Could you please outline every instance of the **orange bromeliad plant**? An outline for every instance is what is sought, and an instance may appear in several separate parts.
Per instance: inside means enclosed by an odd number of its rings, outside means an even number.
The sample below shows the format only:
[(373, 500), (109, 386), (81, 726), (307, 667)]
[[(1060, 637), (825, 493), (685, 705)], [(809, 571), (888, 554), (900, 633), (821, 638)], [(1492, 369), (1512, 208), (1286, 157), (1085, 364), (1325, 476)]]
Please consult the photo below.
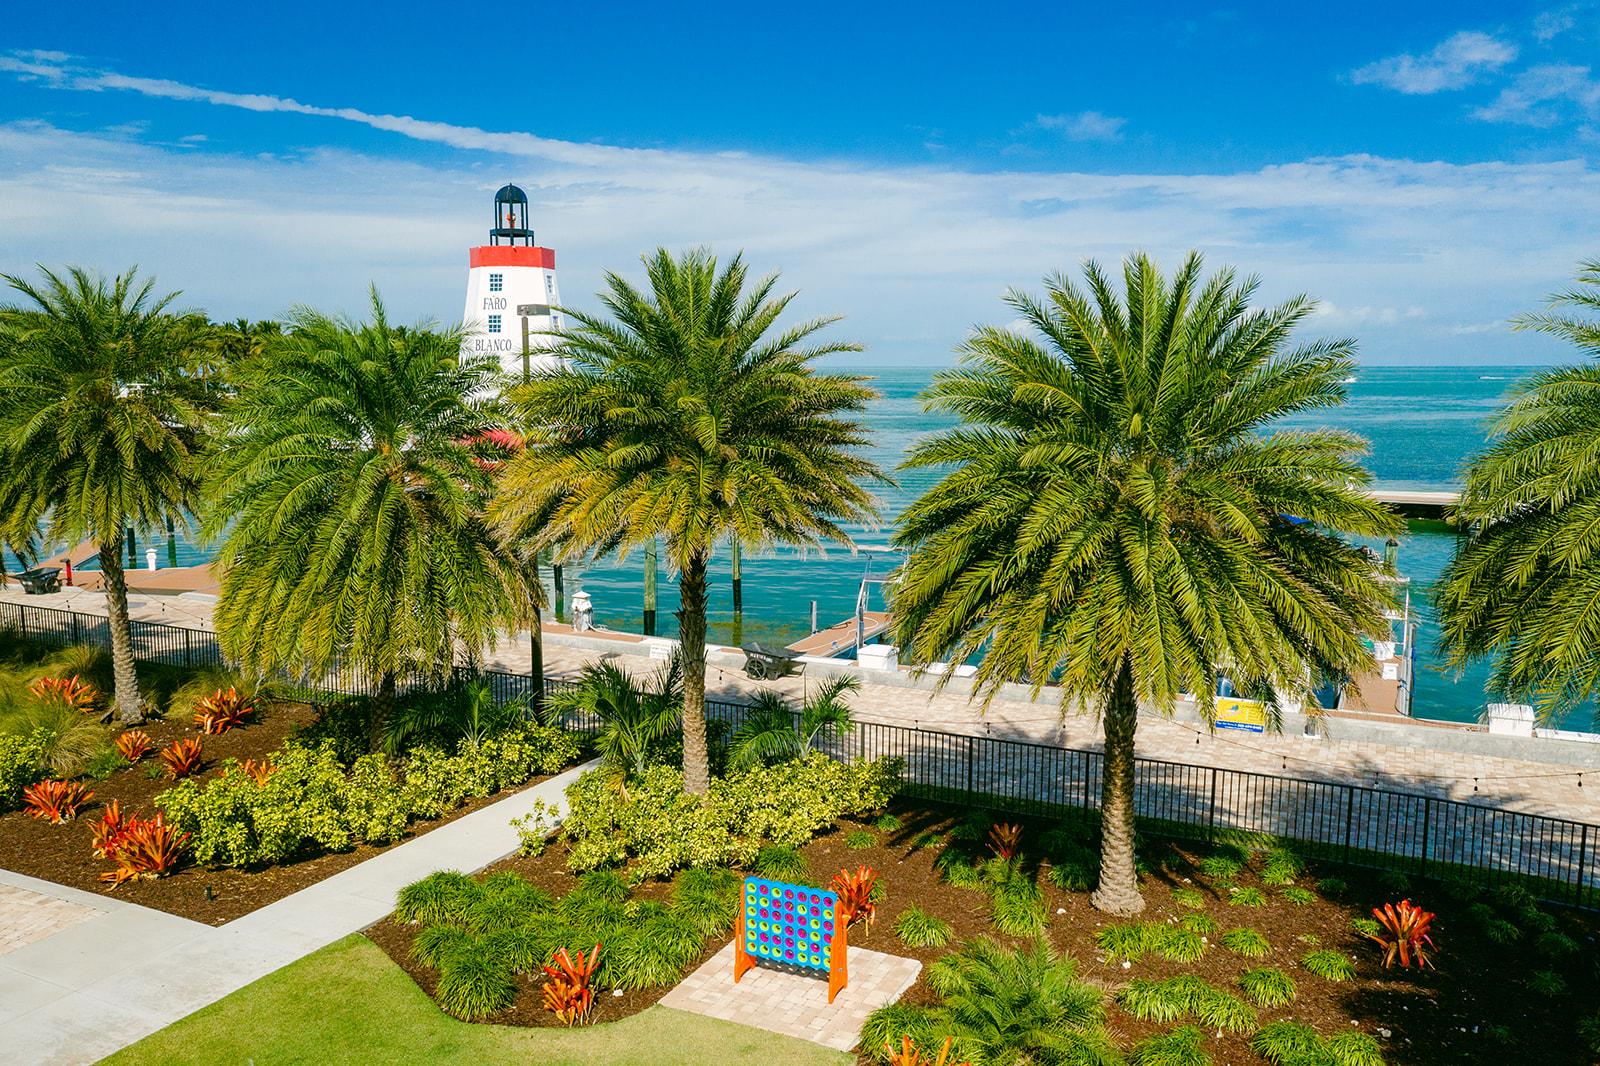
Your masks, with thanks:
[(1373, 914), (1383, 928), (1382, 932), (1367, 936), (1384, 947), (1384, 967), (1392, 967), (1397, 960), (1404, 969), (1414, 963), (1421, 969), (1431, 965), (1429, 954), (1433, 949), (1430, 932), (1435, 913), (1425, 911), (1408, 900), (1403, 900), (1396, 904), (1392, 903), (1373, 909)]
[(574, 957), (563, 947), (554, 954), (551, 964), (543, 967), (546, 979), (543, 991), (543, 1005), (567, 1026), (588, 1023), (593, 1009), (594, 992), (591, 986), (591, 979), (599, 963), (601, 945), (597, 943), (587, 956), (580, 950)]
[(116, 847), (125, 826), (118, 800), (114, 799), (104, 805), (100, 821), (93, 826), (91, 843), (94, 854), (99, 858), (110, 858), (114, 855)]
[(946, 1036), (936, 1059), (928, 1058), (912, 1041), (910, 1035), (902, 1035), (901, 1046), (897, 1051), (890, 1041), (885, 1041), (884, 1048), (887, 1055), (888, 1066), (971, 1066), (970, 1062), (953, 1063), (951, 1059), (953, 1036)]
[(842, 869), (833, 879), (831, 886), (838, 898), (838, 908), (841, 916), (847, 924), (863, 922), (869, 934), (875, 914), (875, 905), (870, 898), (872, 890), (878, 879), (878, 873), (870, 866), (862, 865), (853, 873)]
[(56, 824), (62, 824), (73, 819), (79, 808), (93, 796), (93, 792), (80, 783), (55, 780), (48, 780), (26, 787), (23, 792), (24, 805), (29, 814), (36, 818), (46, 818)]
[(153, 818), (129, 817), (109, 845), (110, 857), (118, 864), (115, 870), (101, 874), (101, 879), (115, 886), (130, 880), (157, 878), (172, 873), (181, 863), (190, 834), (181, 832), (166, 823), (163, 814), (157, 813)]
[(211, 696), (198, 701), (195, 705), (194, 721), (204, 733), (212, 735), (224, 733), (235, 727), (243, 725), (246, 719), (253, 715), (256, 709), (253, 700), (239, 693), (233, 686), (225, 691), (219, 689)]
[(38, 702), (58, 702), (70, 708), (86, 712), (92, 710), (100, 695), (93, 686), (74, 675), (67, 677), (40, 677), (28, 686), (28, 691)]
[(202, 756), (202, 744), (198, 738), (190, 738), (176, 741), (160, 753), (161, 760), (165, 765), (171, 778), (175, 780), (189, 776), (199, 769)]
[(117, 736), (113, 742), (115, 748), (120, 755), (131, 763), (136, 763), (155, 746), (153, 742), (145, 731), (137, 729), (129, 729)]
[(240, 765), (240, 769), (258, 786), (264, 785), (276, 769), (269, 756), (258, 761), (252, 758), (245, 758)]
[(1019, 824), (1005, 823), (992, 825), (988, 834), (988, 845), (997, 857), (1003, 860), (1013, 859), (1020, 850), (1022, 828)]

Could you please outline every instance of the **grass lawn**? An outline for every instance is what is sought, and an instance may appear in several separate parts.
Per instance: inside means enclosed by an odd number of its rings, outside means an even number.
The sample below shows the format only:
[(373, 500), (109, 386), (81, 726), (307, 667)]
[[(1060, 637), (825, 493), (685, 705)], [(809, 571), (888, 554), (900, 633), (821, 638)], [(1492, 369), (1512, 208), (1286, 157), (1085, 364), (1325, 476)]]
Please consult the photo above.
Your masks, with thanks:
[(232, 1064), (435, 1062), (586, 1064), (657, 1066), (713, 1062), (723, 1066), (784, 1064), (788, 1066), (845, 1066), (854, 1058), (803, 1041), (661, 1007), (606, 1025), (570, 1031), (467, 1024), (444, 1015), (410, 978), (364, 936), (353, 935), (265, 977), (105, 1060), (118, 1066), (179, 1063)]

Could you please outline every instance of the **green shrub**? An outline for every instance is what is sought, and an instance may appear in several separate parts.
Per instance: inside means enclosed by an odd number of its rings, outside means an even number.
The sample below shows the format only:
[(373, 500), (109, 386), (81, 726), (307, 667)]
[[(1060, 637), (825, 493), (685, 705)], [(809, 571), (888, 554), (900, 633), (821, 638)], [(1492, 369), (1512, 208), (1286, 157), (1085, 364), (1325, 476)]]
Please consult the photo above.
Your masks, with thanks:
[(854, 850), (866, 850), (877, 846), (879, 842), (877, 836), (869, 830), (857, 829), (846, 833), (844, 840), (847, 848)]
[(1260, 878), (1263, 884), (1276, 887), (1292, 885), (1305, 869), (1304, 861), (1294, 852), (1280, 847), (1268, 851)]
[(1600, 1057), (1600, 1012), (1596, 1012), (1581, 1019), (1578, 1024), (1578, 1033), (1583, 1042), (1585, 1049), (1593, 1056)]
[(1315, 894), (1306, 888), (1291, 886), (1282, 889), (1280, 894), (1284, 900), (1292, 904), (1302, 906), (1314, 903), (1317, 898)]
[(671, 909), (704, 936), (725, 934), (735, 923), (742, 882), (735, 872), (723, 867), (701, 867), (683, 871), (675, 879)]
[(807, 863), (805, 858), (797, 848), (780, 845), (768, 845), (758, 851), (752, 866), (755, 873), (761, 877), (773, 880), (795, 882), (807, 875)]
[(1201, 859), (1197, 868), (1207, 877), (1215, 881), (1231, 881), (1239, 876), (1245, 866), (1245, 856), (1236, 849), (1222, 849)]
[(519, 723), (484, 740), (475, 748), (465, 745), (454, 755), (435, 745), (419, 745), (408, 752), (404, 761), (404, 791), (413, 815), (420, 818), (435, 818), (459, 806), (468, 799), (486, 796), (522, 783), (539, 774), (552, 774), (576, 761), (579, 752), (576, 738), (564, 730), (534, 723)]
[(1191, 1005), (1196, 995), (1195, 982), (1205, 986), (1204, 981), (1196, 977), (1188, 976), (1161, 981), (1142, 979), (1135, 979), (1118, 991), (1114, 997), (1125, 1012), (1140, 1020), (1162, 1023), (1178, 1020), (1191, 1012)]
[(1229, 931), (1220, 938), (1220, 943), (1226, 948), (1236, 954), (1249, 958), (1260, 958), (1271, 952), (1271, 945), (1265, 936), (1255, 929), (1244, 927), (1240, 927)]
[(398, 921), (411, 923), (460, 925), (468, 905), (483, 895), (483, 887), (472, 878), (458, 871), (447, 870), (435, 872), (399, 890), (394, 914)]
[(1119, 959), (1136, 962), (1146, 954), (1155, 951), (1159, 946), (1163, 930), (1161, 926), (1145, 922), (1115, 923), (1101, 927), (1095, 933), (1096, 944), (1111, 961)]
[(1209, 994), (1195, 998), (1193, 1009), (1196, 1019), (1206, 1027), (1234, 1032), (1252, 1031), (1257, 1027), (1258, 1021), (1255, 1010), (1240, 998), (1213, 988)]
[(704, 948), (705, 935), (682, 917), (653, 905), (642, 905), (625, 925), (613, 930), (603, 958), (609, 984), (613, 987), (632, 990), (668, 986), (676, 983)]
[(1182, 1026), (1167, 1033), (1151, 1037), (1137, 1044), (1130, 1054), (1129, 1061), (1133, 1066), (1210, 1066), (1212, 1058), (1203, 1048), (1203, 1033), (1195, 1026)]
[(885, 812), (873, 820), (872, 824), (875, 829), (885, 832), (896, 832), (904, 826), (901, 819), (893, 813)]
[(1000, 881), (993, 889), (991, 896), (991, 911), (993, 924), (1002, 932), (1014, 936), (1037, 936), (1043, 932), (1046, 920), (1043, 896), (1038, 884), (1030, 877), (1017, 874)]
[(1317, 881), (1317, 890), (1325, 896), (1341, 896), (1347, 893), (1349, 889), (1348, 883), (1339, 877), (1328, 877)]
[(1371, 917), (1355, 916), (1350, 919), (1350, 926), (1359, 936), (1368, 937), (1377, 935), (1381, 928), (1380, 923)]
[(1354, 977), (1355, 969), (1350, 959), (1339, 952), (1328, 949), (1317, 949), (1302, 955), (1301, 963), (1310, 972), (1331, 982), (1343, 982)]
[(503, 959), (486, 946), (476, 942), (452, 953), (444, 960), (435, 994), (440, 1007), (449, 1014), (464, 1020), (475, 1020), (511, 1006), (518, 989)]
[(934, 866), (949, 884), (955, 887), (976, 889), (984, 886), (985, 881), (983, 873), (971, 860), (969, 856), (952, 848), (941, 852), (934, 861)]
[(1563, 977), (1551, 970), (1538, 970), (1529, 974), (1526, 982), (1529, 989), (1540, 997), (1552, 997), (1564, 995), (1568, 989), (1567, 983)]
[(713, 780), (708, 796), (693, 796), (683, 791), (681, 771), (669, 766), (653, 766), (630, 780), (625, 798), (602, 773), (587, 773), (568, 789), (569, 814), (564, 829), (572, 845), (568, 865), (577, 870), (628, 864), (634, 878), (662, 877), (679, 868), (704, 865), (751, 866), (762, 846), (769, 843), (798, 848), (841, 816), (876, 811), (891, 799), (899, 784), (899, 760), (882, 760), (846, 765), (815, 753), (801, 759), (741, 771)]
[(1563, 961), (1576, 955), (1580, 949), (1578, 943), (1567, 935), (1553, 931), (1539, 934), (1534, 943), (1535, 950), (1542, 957), (1555, 961)]
[(1265, 906), (1268, 901), (1262, 889), (1252, 886), (1240, 887), (1234, 886), (1229, 889), (1228, 903), (1233, 906), (1258, 907)]
[(1173, 898), (1176, 903), (1184, 907), (1196, 910), (1203, 909), (1207, 903), (1204, 894), (1197, 889), (1185, 887), (1173, 889)]
[(411, 956), (421, 964), (441, 970), (453, 958), (474, 948), (478, 942), (473, 937), (459, 929), (444, 925), (435, 925), (422, 929), (412, 941)]
[(42, 778), (41, 754), (44, 738), (32, 735), (0, 734), (0, 813), (20, 807), (22, 790)]
[(1276, 968), (1265, 967), (1246, 971), (1239, 978), (1240, 987), (1247, 999), (1259, 1006), (1269, 1008), (1282, 1006), (1294, 1000), (1297, 995), (1296, 987), (1289, 975)]
[(895, 933), (907, 946), (921, 948), (935, 948), (947, 946), (953, 936), (953, 928), (949, 923), (912, 905), (900, 913), (895, 922)]
[(1048, 876), (1056, 886), (1064, 891), (1077, 893), (1089, 891), (1094, 885), (1096, 877), (1093, 866), (1089, 863), (1071, 860), (1052, 860), (1049, 869)]
[(1377, 882), (1382, 892), (1386, 895), (1394, 897), (1409, 897), (1412, 891), (1412, 884), (1410, 878), (1404, 874), (1397, 871), (1385, 870), (1378, 875)]
[[(929, 1040), (921, 1041), (924, 1047), (937, 1048), (947, 1033), (955, 1036), (955, 1054), (961, 1059), (987, 1063), (1056, 1062), (1114, 1063), (1118, 1055), (1103, 1031), (1103, 992), (1078, 978), (1073, 960), (1057, 956), (1042, 939), (1027, 948), (1008, 949), (987, 938), (979, 938), (961, 949), (944, 955), (926, 969), (928, 986), (942, 1001), (930, 1011)], [(863, 1045), (883, 1027), (870, 1027), (863, 1030)], [(1047, 1048), (1053, 1057), (1044, 1060), (1039, 1053)]]
[(921, 1048), (938, 1047), (952, 1029), (944, 1024), (940, 1016), (933, 1008), (901, 1002), (895, 1002), (874, 1010), (866, 1019), (860, 1032), (859, 1046), (862, 1053), (877, 1062), (887, 1062), (886, 1045), (898, 1050), (903, 1036), (907, 1036)]
[(1522, 929), (1514, 923), (1502, 918), (1494, 917), (1484, 922), (1481, 927), (1484, 934), (1491, 942), (1504, 946), (1514, 944), (1522, 938)]
[(1309, 1026), (1289, 1021), (1276, 1021), (1263, 1026), (1251, 1039), (1251, 1048), (1274, 1066), (1312, 1066), (1325, 1061), (1322, 1051), (1322, 1040), (1315, 1030)]
[(1182, 975), (1161, 981), (1137, 980), (1131, 982), (1117, 993), (1116, 999), (1126, 1012), (1138, 1019), (1156, 1022), (1168, 1022), (1192, 1014), (1207, 1027), (1239, 1032), (1254, 1028), (1256, 1021), (1255, 1011), (1240, 999), (1211, 985), (1195, 975)]
[(1208, 937), (1215, 935), (1219, 927), (1217, 922), (1208, 915), (1197, 912), (1185, 913), (1177, 919), (1178, 928)]
[(541, 799), (536, 799), (526, 814), (519, 818), (511, 819), (509, 824), (517, 834), (519, 842), (519, 854), (530, 857), (541, 856), (548, 845), (553, 830), (558, 809), (556, 805), (547, 803)]
[(1179, 962), (1195, 962), (1203, 956), (1208, 946), (1202, 933), (1180, 927), (1167, 926), (1162, 928), (1156, 949), (1157, 953), (1168, 960)]
[(1385, 1066), (1380, 1046), (1375, 1038), (1368, 1034), (1352, 1031), (1344, 1031), (1322, 1039), (1321, 1050), (1325, 1060), (1331, 1066)]

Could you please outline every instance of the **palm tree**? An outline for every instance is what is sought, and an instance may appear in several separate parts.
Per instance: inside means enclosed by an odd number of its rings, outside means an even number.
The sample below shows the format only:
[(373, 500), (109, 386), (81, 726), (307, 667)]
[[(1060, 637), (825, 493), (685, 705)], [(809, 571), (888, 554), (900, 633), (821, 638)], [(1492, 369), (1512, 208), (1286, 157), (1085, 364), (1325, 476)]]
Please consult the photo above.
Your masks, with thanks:
[(1600, 318), (1570, 316), (1563, 308), (1600, 316), (1600, 259), (1583, 263), (1576, 287), (1551, 297), (1552, 312), (1519, 317), (1515, 325), (1565, 338), (1591, 358), (1589, 362), (1543, 371), (1522, 384), (1493, 424), (1490, 445), (1470, 462), (1456, 520), (1466, 535), (1442, 577), (1440, 601), (1444, 645), (1455, 667), (1483, 657), (1495, 659), (1489, 688), (1510, 697), (1530, 699), (1545, 717), (1600, 694), (1600, 558), (1593, 533), (1600, 501), (1600, 361)]
[(493, 645), (500, 630), (525, 625), (538, 597), (519, 560), (487, 524), (482, 513), (494, 481), (482, 453), (493, 413), (483, 400), (498, 384), (493, 361), (458, 361), (459, 338), (455, 333), (392, 326), (375, 291), (370, 322), (361, 323), (296, 308), (289, 333), (269, 342), (229, 406), (208, 490), (213, 502), (202, 533), (220, 540), (221, 591), (214, 615), (222, 648), (243, 668), (264, 673), (285, 668), (319, 680), (335, 667), (350, 667), (376, 684), (369, 732), (375, 750), (386, 736), (400, 676), (418, 673), (438, 682), (448, 673), (457, 650), (472, 658)]
[(587, 664), (574, 684), (549, 695), (543, 714), (551, 722), (567, 714), (597, 719), (596, 748), (602, 760), (602, 770), (610, 776), (618, 788), (624, 790), (627, 777), (640, 775), (647, 767), (651, 753), (679, 728), (683, 694), (681, 660), (676, 654), (651, 677), (641, 682), (610, 661)]
[(707, 569), (715, 545), (735, 539), (748, 551), (778, 544), (813, 546), (828, 540), (850, 544), (843, 523), (872, 520), (878, 511), (862, 481), (884, 478), (878, 467), (858, 453), (868, 438), (856, 415), (874, 394), (857, 375), (819, 373), (812, 364), (824, 354), (861, 350), (848, 343), (804, 344), (833, 318), (774, 328), (793, 295), (773, 296), (776, 274), (747, 285), (746, 266), (737, 256), (723, 269), (703, 250), (675, 256), (662, 249), (645, 259), (648, 292), (611, 273), (600, 299), (611, 317), (568, 311), (554, 350), (568, 365), (514, 389), (528, 446), (508, 464), (494, 512), (503, 531), (568, 559), (627, 552), (660, 536), (680, 584), (679, 631), (684, 672), (684, 787), (700, 795), (710, 787), (704, 714)]
[(812, 751), (819, 738), (846, 734), (854, 729), (854, 721), (845, 696), (860, 691), (860, 679), (852, 675), (843, 675), (829, 680), (805, 700), (798, 713), (781, 693), (767, 689), (758, 694), (745, 720), (732, 737), (730, 764), (742, 768), (803, 757)]
[(1143, 907), (1134, 871), (1134, 737), (1139, 706), (1169, 714), (1182, 693), (1197, 694), (1206, 712), (1221, 670), (1238, 686), (1306, 700), (1318, 675), (1347, 676), (1369, 659), (1360, 637), (1382, 631), (1388, 596), (1373, 556), (1330, 531), (1379, 536), (1398, 528), (1396, 517), (1360, 490), (1370, 477), (1357, 461), (1364, 442), (1346, 432), (1276, 428), (1285, 415), (1335, 407), (1345, 399), (1341, 381), (1354, 368), (1349, 341), (1318, 342), (1285, 351), (1287, 336), (1314, 306), (1302, 296), (1264, 312), (1248, 307), (1256, 282), (1237, 283), (1230, 269), (1205, 279), (1196, 254), (1169, 280), (1142, 254), (1125, 260), (1121, 294), (1095, 263), (1085, 266), (1086, 293), (1060, 275), (1049, 280), (1044, 301), (1013, 291), (1006, 301), (1031, 329), (982, 327), (963, 345), (959, 367), (939, 374), (924, 401), (930, 409), (955, 412), (964, 423), (914, 446), (905, 465), (947, 471), (905, 514), (896, 542), (912, 552), (898, 576), (891, 603), (900, 642), (920, 662), (982, 656), (974, 686), (989, 699), (1006, 680), (1059, 685), (1062, 712), (1098, 710), (1104, 729), (1101, 864), (1094, 905), (1124, 915)]
[(0, 308), (0, 540), (26, 546), (43, 524), (51, 541), (93, 539), (98, 547), (114, 663), (114, 699), (121, 721), (130, 724), (144, 720), (131, 640), (123, 557), (125, 535), (161, 529), (168, 519), (185, 523), (198, 498), (203, 439), (213, 394), (203, 367), (210, 329), (201, 316), (169, 312), (176, 293), (156, 298), (154, 279), (139, 279), (134, 269), (109, 280), (75, 267), (59, 273), (41, 267), (41, 282), (0, 274), (20, 301)]

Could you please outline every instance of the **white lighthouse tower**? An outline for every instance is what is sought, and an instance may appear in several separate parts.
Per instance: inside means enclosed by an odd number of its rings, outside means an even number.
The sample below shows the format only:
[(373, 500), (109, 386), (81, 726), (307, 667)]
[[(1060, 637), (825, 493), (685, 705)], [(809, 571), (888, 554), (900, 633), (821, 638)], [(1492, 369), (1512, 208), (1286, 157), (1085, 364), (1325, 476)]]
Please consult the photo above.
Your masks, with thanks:
[(466, 333), (462, 347), (463, 356), (497, 356), (505, 372), (518, 378), (560, 365), (560, 360), (547, 352), (554, 340), (546, 332), (560, 328), (559, 314), (552, 311), (559, 304), (554, 249), (537, 246), (528, 218), (527, 194), (509, 183), (496, 192), (489, 244), (469, 249), (469, 272), (463, 321)]

